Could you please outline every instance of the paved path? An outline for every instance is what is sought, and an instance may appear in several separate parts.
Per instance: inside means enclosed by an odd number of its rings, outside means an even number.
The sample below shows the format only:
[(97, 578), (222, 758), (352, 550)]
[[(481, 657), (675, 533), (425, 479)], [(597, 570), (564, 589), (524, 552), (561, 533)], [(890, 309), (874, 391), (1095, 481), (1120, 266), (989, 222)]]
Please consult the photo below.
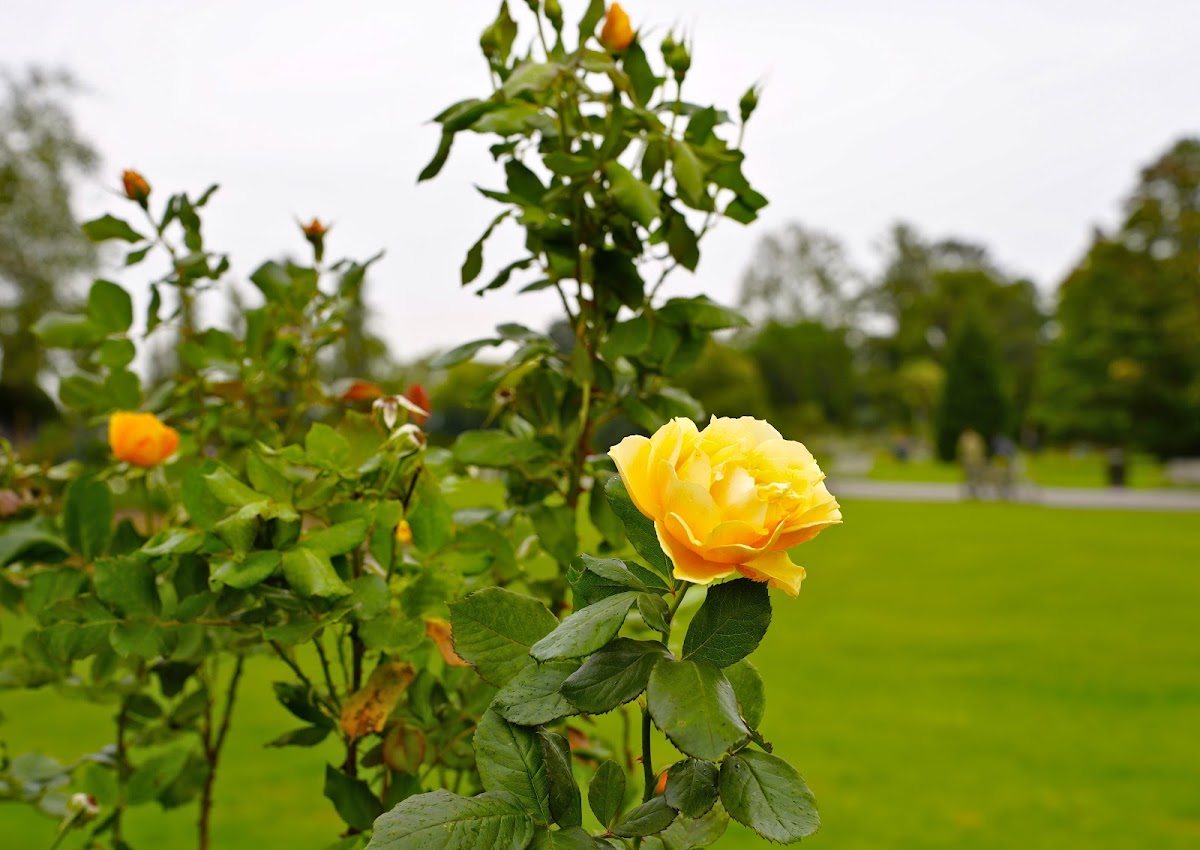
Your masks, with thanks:
[[(1200, 491), (1182, 491), (1154, 489), (1083, 488), (1044, 487), (1025, 484), (1018, 488), (1013, 501), (1062, 508), (1168, 511), (1200, 511)], [(915, 482), (891, 482), (856, 479), (831, 479), (827, 482), (831, 492), (840, 497), (882, 501), (949, 502), (966, 501), (964, 488), (958, 484)]]

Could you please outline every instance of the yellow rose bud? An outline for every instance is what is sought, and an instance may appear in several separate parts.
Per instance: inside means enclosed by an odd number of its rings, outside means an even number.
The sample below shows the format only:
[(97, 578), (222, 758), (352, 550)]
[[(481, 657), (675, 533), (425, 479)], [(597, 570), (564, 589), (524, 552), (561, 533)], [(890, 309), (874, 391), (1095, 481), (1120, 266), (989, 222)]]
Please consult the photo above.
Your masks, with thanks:
[(122, 175), (122, 183), (126, 197), (145, 206), (151, 190), (149, 184), (141, 174), (133, 170), (125, 170)]
[(112, 452), (120, 460), (144, 467), (153, 467), (165, 461), (178, 448), (179, 436), (177, 431), (161, 422), (153, 413), (116, 412), (109, 419), (109, 441)]
[(599, 38), (602, 45), (609, 50), (615, 52), (625, 50), (634, 39), (634, 33), (628, 16), (619, 3), (613, 3), (609, 8)]
[(843, 521), (838, 504), (823, 482), (825, 477), (810, 452), (801, 443), (784, 439), (772, 425), (751, 417), (714, 419), (700, 432), (692, 421), (680, 418), (667, 423), (651, 437), (629, 436), (610, 451), (635, 506), (653, 522), (660, 544), (673, 563), (675, 577), (702, 585), (737, 573), (796, 595), (805, 576), (804, 568), (792, 563), (785, 550), (812, 539), (824, 528)]
[(407, 520), (401, 519), (395, 530), (395, 540), (399, 543), (405, 545), (412, 544), (413, 536), (410, 525)]

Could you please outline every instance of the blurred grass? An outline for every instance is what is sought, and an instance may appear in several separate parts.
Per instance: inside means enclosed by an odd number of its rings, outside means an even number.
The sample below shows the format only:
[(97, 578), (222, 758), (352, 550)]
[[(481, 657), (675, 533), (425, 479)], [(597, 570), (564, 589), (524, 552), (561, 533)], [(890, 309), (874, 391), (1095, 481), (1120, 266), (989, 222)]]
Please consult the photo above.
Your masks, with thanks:
[[(1193, 848), (1200, 845), (1200, 681), (1196, 613), (1200, 597), (1200, 545), (1192, 515), (1075, 511), (990, 503), (944, 505), (850, 503), (846, 522), (794, 553), (810, 574), (799, 599), (775, 598), (775, 627), (753, 658), (769, 684), (764, 733), (800, 768), (819, 799), (824, 826), (805, 846), (838, 850), (953, 848), (1125, 850), (1132, 847)], [(265, 657), (251, 664), (219, 782), (214, 848), (323, 848), (337, 831), (337, 820), (321, 793), (321, 762), (335, 750), (262, 750), (261, 743), (295, 724), (271, 697), (270, 684), (285, 672)], [(15, 751), (37, 748), (66, 759), (100, 745), (108, 736), (110, 710), (66, 703), (49, 692), (0, 694), (1, 734)], [(148, 807), (135, 811), (128, 833), (135, 849), (172, 850), (194, 846), (194, 807), (164, 814)], [(0, 847), (39, 848), (48, 846), (53, 822), (25, 808), (0, 804)], [(738, 850), (771, 846), (735, 826), (717, 847)]]
[[(1044, 451), (1035, 455), (1023, 454), (1024, 479), (1037, 485), (1051, 487), (1108, 487), (1105, 458), (1101, 453), (1073, 454), (1056, 451)], [(899, 461), (889, 454), (881, 454), (875, 457), (867, 477), (873, 480), (950, 483), (962, 482), (963, 478), (961, 467), (953, 463), (943, 463), (934, 459)], [(1156, 488), (1169, 486), (1164, 476), (1162, 466), (1150, 456), (1131, 454), (1127, 471), (1127, 486), (1134, 488)]]

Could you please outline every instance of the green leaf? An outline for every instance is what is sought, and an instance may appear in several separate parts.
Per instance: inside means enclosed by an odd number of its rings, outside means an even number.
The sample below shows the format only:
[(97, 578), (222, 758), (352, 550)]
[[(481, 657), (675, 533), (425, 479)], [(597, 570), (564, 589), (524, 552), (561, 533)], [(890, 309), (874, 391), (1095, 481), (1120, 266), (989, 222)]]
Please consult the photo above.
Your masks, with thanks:
[(555, 628), (557, 621), (547, 608), (537, 600), (502, 588), (492, 587), (477, 591), (450, 605), (453, 641), (457, 654), (475, 666), (481, 677), (499, 687), (503, 686), (525, 666), (532, 663), (529, 653), (531, 646)]
[(214, 566), (210, 580), (214, 585), (227, 585), (241, 590), (257, 585), (272, 575), (281, 566), (282, 558), (278, 551), (271, 550), (254, 552), (243, 559), (231, 559)]
[(220, 467), (202, 476), (210, 493), (223, 504), (231, 507), (240, 508), (252, 505), (265, 505), (269, 500), (267, 496), (252, 489), (240, 481), (227, 469)]
[(701, 295), (689, 298), (671, 298), (657, 312), (657, 317), (664, 322), (672, 325), (710, 331), (747, 326), (747, 321), (739, 313), (714, 302), (706, 296)]
[(276, 682), (273, 686), (274, 693), (279, 703), (294, 716), (315, 726), (332, 729), (334, 725), (332, 720), (317, 706), (316, 695), (305, 684)]
[(781, 843), (793, 843), (811, 835), (819, 828), (820, 821), (813, 795), (797, 770), (781, 758), (754, 750), (745, 750), (724, 760), (720, 771), (719, 784), (722, 804), (732, 818), (768, 840)]
[(131, 297), (123, 288), (116, 284), (105, 280), (96, 280), (90, 290), (87, 305), (88, 316), (93, 323), (108, 333), (123, 333), (131, 327), (133, 320), (133, 306)]
[[(662, 833), (657, 837), (661, 840), (664, 850), (693, 850), (713, 845), (725, 834), (730, 818), (718, 803), (703, 817), (695, 819), (681, 815)], [(645, 850), (654, 850), (651, 846)]]
[(336, 469), (342, 469), (350, 460), (350, 446), (347, 440), (331, 427), (319, 422), (313, 424), (305, 438), (305, 450), (308, 457), (311, 461)]
[(156, 575), (152, 567), (144, 561), (134, 558), (98, 560), (95, 565), (94, 579), (97, 598), (114, 608), (123, 615), (134, 617), (146, 616), (153, 617), (159, 614), (160, 603), (156, 583)]
[(85, 559), (89, 561), (103, 554), (107, 549), (112, 536), (113, 512), (113, 501), (111, 492), (107, 483), (89, 476), (74, 480), (66, 490), (63, 512), (63, 527), (68, 544)]
[(683, 201), (694, 208), (705, 208), (712, 203), (705, 195), (703, 169), (695, 153), (687, 143), (678, 141), (671, 147), (671, 158), (674, 176)]
[(626, 168), (615, 161), (610, 161), (604, 167), (605, 175), (610, 184), (612, 196), (619, 209), (636, 222), (648, 228), (660, 214), (658, 202), (658, 193), (635, 176)]
[(711, 762), (695, 759), (684, 759), (669, 767), (667, 783), (664, 795), (668, 804), (689, 818), (700, 818), (708, 812), (716, 802), (718, 797), (717, 783), (719, 770), (717, 765)]
[(141, 392), (140, 379), (135, 373), (122, 369), (111, 371), (104, 381), (104, 386), (108, 399), (108, 403), (104, 405), (102, 409), (120, 408), (125, 409), (136, 409), (141, 403), (142, 396)]
[(718, 668), (707, 662), (662, 660), (652, 669), (647, 688), (647, 700), (650, 713), (656, 725), (681, 752), (697, 758), (716, 761), (749, 739), (750, 732), (740, 715), (732, 687)]
[(351, 552), (358, 548), (366, 538), (368, 529), (367, 522), (361, 519), (352, 519), (332, 526), (311, 531), (300, 541), (302, 545), (330, 557)]
[(656, 594), (648, 593), (641, 593), (637, 599), (638, 610), (647, 626), (665, 636), (669, 633), (670, 628), (667, 622), (669, 611), (668, 605), (662, 597)]
[(433, 358), (430, 362), (431, 368), (447, 368), (469, 360), (480, 350), (486, 347), (494, 347), (503, 341), (499, 339), (481, 339), (472, 341), (456, 347)]
[(253, 488), (257, 491), (267, 495), (274, 501), (286, 504), (291, 502), (293, 487), (292, 482), (270, 462), (259, 455), (252, 452), (246, 456), (246, 474)]
[(332, 730), (328, 727), (307, 726), (295, 729), (281, 735), (264, 744), (265, 747), (278, 748), (293, 746), (306, 747), (316, 746), (325, 740)]
[(651, 520), (643, 515), (633, 503), (620, 476), (613, 476), (605, 486), (605, 493), (610, 505), (624, 526), (630, 542), (638, 553), (645, 559), (651, 570), (664, 579), (669, 586), (673, 573), (671, 563), (663, 551)]
[(573, 661), (557, 661), (544, 664), (527, 665), (497, 693), (492, 708), (512, 723), (527, 726), (547, 724), (561, 718), (579, 713), (578, 709), (564, 698), (560, 691), (563, 681), (578, 669), (578, 663)]
[(683, 216), (677, 214), (670, 217), (667, 229), (667, 239), (670, 255), (682, 266), (690, 271), (694, 271), (699, 261), (699, 251), (697, 237), (688, 226)]
[(594, 34), (597, 25), (604, 16), (606, 8), (605, 0), (590, 0), (588, 7), (580, 21), (579, 28), (579, 47), (583, 47)]
[(562, 694), (576, 708), (589, 714), (603, 714), (634, 699), (645, 690), (652, 670), (659, 659), (670, 657), (665, 646), (657, 641), (641, 641), (624, 638), (616, 638), (589, 657), (577, 671), (568, 676), (562, 685)]
[(657, 796), (628, 812), (612, 829), (613, 834), (623, 837), (634, 837), (650, 835), (660, 832), (668, 827), (677, 815), (676, 810), (670, 807), (662, 796)]
[(47, 526), (47, 522), (42, 518), (37, 517), (21, 522), (12, 522), (6, 525), (0, 537), (0, 568), (24, 557), (57, 560), (56, 556), (68, 554), (69, 550), (67, 542)]
[(629, 590), (660, 593), (666, 590), (660, 577), (635, 563), (618, 559), (603, 559), (584, 554), (573, 560), (566, 575), (573, 593), (575, 608), (583, 608), (611, 595)]
[(324, 795), (332, 801), (339, 815), (350, 827), (360, 830), (370, 829), (375, 819), (383, 813), (383, 806), (364, 780), (349, 776), (327, 764), (325, 772)]
[(89, 240), (93, 242), (100, 242), (112, 239), (120, 239), (132, 243), (138, 242), (146, 239), (143, 235), (131, 227), (128, 223), (109, 214), (107, 214), (99, 218), (84, 223), (81, 228)]
[(305, 547), (298, 547), (282, 553), (282, 571), (289, 585), (298, 595), (312, 597), (340, 597), (350, 593), (349, 589), (335, 571), (328, 557)]
[(612, 327), (605, 341), (601, 343), (601, 352), (607, 358), (614, 359), (618, 357), (635, 355), (644, 350), (650, 341), (651, 333), (650, 320), (642, 314), (626, 321), (618, 323)]
[(637, 592), (623, 592), (605, 598), (573, 613), (561, 622), (556, 629), (533, 645), (530, 650), (530, 655), (540, 661), (578, 657), (591, 654), (609, 642), (617, 633), (638, 596)]
[(239, 555), (244, 555), (254, 544), (260, 526), (259, 515), (264, 503), (245, 505), (213, 526), (213, 532), (231, 549)]
[(526, 202), (539, 205), (546, 191), (544, 186), (534, 172), (518, 160), (512, 159), (504, 164), (509, 192)]
[(484, 789), (495, 792), (502, 791), (513, 795), (526, 811), (531, 812), (536, 822), (547, 823), (552, 819), (549, 808), (549, 783), (541, 747), (534, 731), (525, 727), (508, 723), (496, 712), (488, 710), (479, 721), (473, 740), (477, 767)]
[(765, 711), (766, 699), (764, 682), (756, 667), (747, 659), (743, 659), (727, 667), (723, 671), (732, 686), (743, 718), (751, 729), (756, 729), (760, 724)]
[(134, 656), (149, 660), (157, 656), (161, 653), (161, 628), (151, 623), (134, 621), (118, 623), (109, 634), (110, 643), (113, 649), (122, 657)]
[(542, 546), (551, 557), (563, 564), (569, 563), (575, 556), (578, 550), (578, 540), (576, 530), (576, 519), (573, 509), (565, 505), (553, 506), (539, 504), (530, 507), (527, 512)]
[(645, 107), (649, 101), (660, 82), (654, 73), (640, 44), (640, 40), (636, 40), (626, 48), (621, 58), (621, 66), (629, 78), (634, 101), (639, 106)]
[(766, 583), (742, 578), (708, 587), (705, 599), (690, 623), (683, 645), (683, 659), (706, 660), (720, 668), (727, 667), (752, 653), (765, 635), (771, 619), (771, 605)]
[(441, 789), (409, 797), (377, 819), (367, 850), (524, 850), (534, 835), (534, 823), (511, 795), (490, 793), (468, 798)]
[(105, 330), (89, 320), (76, 316), (50, 312), (41, 317), (33, 326), (33, 331), (45, 347), (52, 348), (67, 348), (71, 349), (83, 347), (99, 342), (106, 336)]
[(517, 66), (501, 86), (501, 91), (508, 99), (527, 92), (539, 92), (548, 88), (562, 68), (556, 63), (539, 63), (531, 61), (526, 61)]
[(582, 805), (580, 791), (573, 774), (571, 752), (568, 739), (563, 735), (543, 729), (536, 732), (541, 745), (549, 783), (549, 807), (554, 822), (565, 829), (582, 826)]
[(614, 761), (606, 759), (597, 770), (589, 786), (588, 793), (589, 806), (599, 822), (606, 827), (611, 825), (623, 806), (626, 790), (626, 778), (624, 770)]
[(225, 502), (214, 493), (203, 467), (190, 469), (184, 476), (180, 492), (181, 500), (188, 516), (195, 525), (204, 530), (211, 530), (225, 512)]
[(494, 230), (512, 212), (507, 210), (496, 216), (481, 237), (469, 249), (461, 271), (461, 281), (464, 286), (477, 278), (482, 268), (483, 257), (482, 253), (484, 244)]
[(182, 772), (188, 760), (189, 750), (181, 747), (164, 752), (148, 759), (135, 769), (129, 777), (126, 789), (126, 802), (131, 805), (139, 805), (153, 800), (169, 786)]
[(454, 131), (444, 130), (440, 139), (439, 144), (434, 156), (421, 172), (418, 177), (418, 183), (432, 178), (438, 174), (447, 160), (450, 153), (454, 138)]
[(567, 154), (559, 151), (555, 151), (546, 155), (543, 159), (543, 164), (553, 173), (561, 176), (572, 177), (580, 177), (591, 174), (598, 168), (595, 160), (589, 157), (575, 154)]
[(633, 309), (639, 308), (645, 302), (645, 285), (632, 259), (626, 251), (615, 249), (604, 249), (596, 252), (593, 258), (596, 283), (600, 291), (610, 292), (623, 304)]
[(466, 431), (460, 434), (452, 449), (456, 461), (462, 464), (483, 466), (504, 467), (514, 464), (527, 463), (546, 459), (551, 455), (546, 448), (533, 440), (521, 439), (501, 431)]
[(421, 552), (430, 553), (440, 550), (451, 541), (453, 522), (453, 512), (441, 489), (430, 474), (419, 473), (419, 478), (414, 487), (407, 516), (413, 537), (413, 543)]
[(136, 346), (131, 340), (123, 338), (105, 340), (97, 349), (95, 357), (97, 363), (111, 369), (121, 369), (129, 365), (136, 358)]
[(714, 107), (708, 106), (692, 114), (685, 131), (685, 139), (688, 143), (702, 147), (711, 137), (712, 131), (718, 120), (718, 114)]

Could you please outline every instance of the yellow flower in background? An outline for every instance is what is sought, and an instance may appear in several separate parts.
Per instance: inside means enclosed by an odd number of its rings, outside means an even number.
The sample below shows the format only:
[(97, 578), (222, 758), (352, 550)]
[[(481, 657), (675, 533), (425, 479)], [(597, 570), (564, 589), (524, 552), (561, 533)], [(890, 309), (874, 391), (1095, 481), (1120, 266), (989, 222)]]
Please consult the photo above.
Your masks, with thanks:
[(406, 519), (401, 519), (395, 529), (395, 540), (402, 545), (406, 545), (411, 544), (413, 540), (413, 536), (410, 524)]
[(109, 441), (113, 454), (120, 460), (144, 467), (153, 467), (165, 461), (178, 447), (179, 435), (177, 431), (161, 422), (153, 413), (116, 412), (109, 419)]
[(610, 51), (621, 51), (628, 47), (634, 38), (634, 34), (629, 17), (619, 3), (613, 3), (609, 8), (599, 38), (602, 45)]
[(801, 443), (783, 439), (774, 426), (751, 417), (714, 419), (701, 431), (690, 420), (679, 418), (667, 423), (651, 437), (628, 436), (609, 451), (636, 507), (653, 521), (661, 545), (674, 564), (675, 577), (702, 585), (737, 573), (796, 595), (805, 576), (804, 568), (792, 563), (785, 550), (812, 539), (824, 528), (843, 521), (838, 504), (823, 482), (825, 477), (811, 453)]

